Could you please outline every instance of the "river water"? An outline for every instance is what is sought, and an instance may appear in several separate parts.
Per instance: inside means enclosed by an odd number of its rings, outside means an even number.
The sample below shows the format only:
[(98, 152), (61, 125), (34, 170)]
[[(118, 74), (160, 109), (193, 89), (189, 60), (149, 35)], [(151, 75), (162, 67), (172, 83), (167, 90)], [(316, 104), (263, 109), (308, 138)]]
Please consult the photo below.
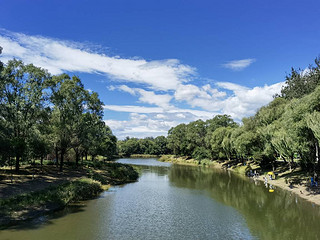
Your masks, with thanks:
[(19, 239), (23, 240), (34, 239), (44, 240), (63, 239), (71, 240), (130, 239), (224, 239), (320, 239), (320, 208), (293, 195), (288, 192), (277, 189), (270, 194), (263, 184), (239, 176), (227, 171), (197, 167), (175, 165), (159, 162), (154, 159), (121, 159), (117, 162), (134, 164), (137, 168), (141, 175), (138, 182), (112, 188), (102, 194), (99, 198), (85, 202), (78, 206), (74, 206), (49, 216), (42, 217), (7, 230), (0, 231), (0, 239)]

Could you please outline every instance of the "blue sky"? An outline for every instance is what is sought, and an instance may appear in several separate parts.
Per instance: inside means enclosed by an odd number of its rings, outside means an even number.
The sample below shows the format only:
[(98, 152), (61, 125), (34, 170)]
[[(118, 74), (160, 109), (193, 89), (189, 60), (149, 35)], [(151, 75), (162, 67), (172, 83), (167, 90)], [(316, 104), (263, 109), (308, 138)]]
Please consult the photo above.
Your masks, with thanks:
[(14, 57), (47, 69), (54, 75), (64, 72), (79, 76), (87, 89), (98, 92), (105, 105), (105, 114), (104, 119), (119, 139), (126, 136), (139, 137), (166, 135), (168, 129), (182, 122), (211, 118), (217, 114), (228, 114), (238, 121), (243, 117), (253, 115), (257, 109), (271, 101), (274, 94), (279, 92), (287, 74), (292, 67), (306, 69), (320, 53), (320, 1), (271, 0), (267, 1), (256, 0), (202, 1), (175, 0), (167, 1), (102, 0), (98, 1), (18, 0), (1, 0), (0, 5), (0, 44), (4, 49), (0, 59), (5, 62)]

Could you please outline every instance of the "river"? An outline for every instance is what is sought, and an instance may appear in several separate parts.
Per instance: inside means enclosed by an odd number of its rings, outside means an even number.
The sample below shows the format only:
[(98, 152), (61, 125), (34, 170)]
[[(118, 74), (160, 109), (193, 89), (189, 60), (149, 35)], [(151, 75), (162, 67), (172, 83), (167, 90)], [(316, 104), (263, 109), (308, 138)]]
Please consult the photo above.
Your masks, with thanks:
[(54, 240), (52, 239), (83, 240), (113, 239), (117, 240), (126, 239), (256, 239), (320, 239), (320, 208), (293, 195), (288, 192), (277, 188), (272, 194), (260, 183), (223, 170), (198, 167), (175, 165), (159, 162), (154, 159), (121, 159), (117, 162), (134, 164), (137, 168), (141, 175), (138, 182), (112, 188), (102, 194), (99, 198), (85, 202), (80, 205), (71, 207), (49, 216), (45, 216), (7, 230), (0, 231), (0, 239), (19, 239), (24, 240), (35, 239)]

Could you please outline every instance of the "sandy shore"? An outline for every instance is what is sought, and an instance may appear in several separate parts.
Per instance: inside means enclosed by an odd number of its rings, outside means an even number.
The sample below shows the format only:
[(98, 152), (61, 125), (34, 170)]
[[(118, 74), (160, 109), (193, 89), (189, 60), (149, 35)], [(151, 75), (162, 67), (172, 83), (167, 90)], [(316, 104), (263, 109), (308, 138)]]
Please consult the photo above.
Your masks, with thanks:
[[(290, 186), (290, 180), (285, 181), (287, 180), (281, 175), (285, 175), (283, 174), (279, 174), (276, 179), (272, 180), (271, 181), (267, 175), (261, 175), (254, 178), (260, 181), (265, 182), (264, 177), (268, 177), (268, 184), (272, 184), (275, 188), (275, 192), (277, 187), (282, 189), (293, 193), (304, 199), (317, 205), (320, 206), (320, 188), (310, 188), (310, 182), (303, 180), (302, 179), (300, 183), (296, 183)], [(223, 164), (216, 162), (215, 163), (212, 167), (217, 168), (224, 168)], [(235, 169), (230, 168), (227, 170), (230, 171), (237, 172), (233, 170)]]
[[(274, 185), (272, 186), (278, 187), (291, 192), (306, 200), (316, 204), (320, 206), (320, 199), (319, 188), (310, 189), (309, 187), (310, 183), (308, 183), (305, 181), (303, 181), (299, 184), (295, 184), (290, 187), (290, 184), (286, 183), (285, 179), (280, 177), (280, 178), (273, 180), (268, 180), (268, 183)], [(256, 179), (263, 181), (264, 181), (263, 176), (260, 176)]]

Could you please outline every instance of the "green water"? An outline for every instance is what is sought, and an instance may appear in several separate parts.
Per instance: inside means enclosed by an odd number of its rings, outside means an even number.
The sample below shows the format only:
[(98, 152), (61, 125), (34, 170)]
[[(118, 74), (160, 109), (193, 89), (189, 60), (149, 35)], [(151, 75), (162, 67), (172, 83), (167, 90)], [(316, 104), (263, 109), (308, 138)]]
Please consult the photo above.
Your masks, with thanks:
[(138, 182), (114, 188), (102, 194), (100, 198), (86, 202), (79, 206), (72, 207), (53, 215), (43, 217), (16, 227), (0, 232), (0, 239), (42, 239), (46, 240), (57, 239), (176, 239), (320, 239), (320, 208), (306, 202), (287, 192), (276, 189), (274, 193), (269, 193), (264, 185), (245, 178), (240, 177), (229, 172), (204, 168), (174, 165), (158, 162), (153, 159), (120, 159), (121, 162), (137, 164), (141, 175)]

